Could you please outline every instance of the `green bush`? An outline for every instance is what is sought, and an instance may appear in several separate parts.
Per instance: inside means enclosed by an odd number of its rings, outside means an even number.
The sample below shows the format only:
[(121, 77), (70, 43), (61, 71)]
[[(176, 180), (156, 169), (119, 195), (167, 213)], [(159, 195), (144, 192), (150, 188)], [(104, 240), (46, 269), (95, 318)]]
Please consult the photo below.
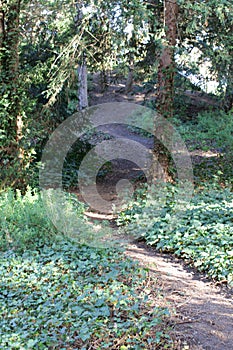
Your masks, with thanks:
[(11, 190), (4, 192), (0, 195), (0, 250), (6, 250), (8, 249), (19, 250), (29, 249), (40, 243), (49, 242), (55, 239), (57, 232), (55, 228), (49, 220), (46, 214), (46, 212), (38, 191), (31, 190), (29, 187), (24, 197), (19, 190), (15, 191)]
[(223, 152), (233, 152), (233, 116), (231, 112), (227, 113), (221, 110), (216, 111), (208, 111), (200, 113), (195, 121), (190, 121), (182, 124), (179, 120), (174, 120), (182, 137), (186, 141), (195, 141), (195, 147), (200, 148), (204, 150), (216, 148)]
[[(0, 197), (0, 250), (10, 249), (23, 251), (26, 249), (31, 249), (39, 244), (43, 245), (44, 243), (56, 241), (65, 236), (80, 244), (89, 244), (93, 246), (101, 245), (101, 239), (109, 233), (107, 229), (98, 232), (94, 230), (94, 224), (90, 225), (87, 218), (84, 214), (86, 207), (83, 203), (79, 202), (76, 195), (51, 189), (46, 191), (46, 194), (43, 202), (39, 191), (28, 189), (24, 196), (17, 190), (16, 192), (12, 191), (4, 192)], [(53, 217), (56, 225), (56, 228), (49, 218)]]

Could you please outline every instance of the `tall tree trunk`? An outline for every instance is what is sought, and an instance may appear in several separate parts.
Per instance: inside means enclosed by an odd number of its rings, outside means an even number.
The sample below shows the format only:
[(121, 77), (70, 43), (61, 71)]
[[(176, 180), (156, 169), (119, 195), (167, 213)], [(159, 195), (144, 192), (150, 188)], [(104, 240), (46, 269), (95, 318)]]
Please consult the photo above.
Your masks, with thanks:
[(135, 54), (134, 49), (135, 51), (137, 50), (137, 46), (136, 29), (134, 24), (133, 23), (132, 37), (130, 38), (130, 42), (129, 42), (131, 49), (133, 49), (134, 50), (129, 52), (127, 62), (128, 60), (128, 75), (127, 80), (125, 86), (125, 91), (126, 93), (130, 93), (132, 91), (134, 79), (134, 72), (135, 64), (134, 66), (135, 60)]
[(19, 155), (21, 159), (22, 155), (22, 150), (18, 147), (18, 143), (22, 137), (22, 133), (23, 123), (21, 111), (21, 102), (19, 88), (19, 54), (18, 50), (19, 40), (19, 21), (21, 1), (10, 1), (7, 6), (5, 1), (1, 1), (0, 18), (0, 28), (1, 72), (1, 81), (7, 92), (7, 98), (9, 102), (5, 112), (8, 117), (8, 121), (5, 125), (6, 129), (6, 134), (11, 143), (12, 148), (20, 150)]
[(164, 0), (164, 30), (163, 47), (159, 62), (158, 73), (158, 87), (157, 108), (161, 115), (165, 117), (172, 117), (173, 115), (174, 87), (174, 76), (175, 68), (174, 53), (174, 49), (176, 44), (177, 34), (177, 22), (178, 8), (176, 0)]
[[(177, 32), (176, 25), (177, 27), (177, 22), (178, 8), (176, 0), (164, 0), (164, 38), (163, 47), (159, 62), (158, 73), (158, 86), (157, 109), (162, 118), (171, 118), (173, 115), (174, 89), (174, 73), (175, 69), (174, 50), (176, 44)], [(163, 123), (163, 119), (161, 119), (158, 126), (155, 122), (155, 138), (154, 151), (153, 178), (165, 181), (171, 181), (172, 179), (169, 169), (171, 165), (171, 155), (169, 154), (168, 147), (170, 150), (170, 144), (172, 141), (172, 133), (167, 123)], [(163, 136), (161, 140), (161, 135)]]

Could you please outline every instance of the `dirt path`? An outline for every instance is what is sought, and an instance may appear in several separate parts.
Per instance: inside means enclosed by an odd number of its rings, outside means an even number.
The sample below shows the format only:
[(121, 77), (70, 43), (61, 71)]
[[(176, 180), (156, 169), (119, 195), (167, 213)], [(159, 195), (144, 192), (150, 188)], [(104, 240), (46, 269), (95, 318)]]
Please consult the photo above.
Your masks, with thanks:
[[(224, 287), (218, 287), (204, 277), (188, 267), (181, 261), (169, 255), (156, 253), (156, 251), (142, 243), (129, 243), (126, 249), (126, 254), (132, 258), (139, 260), (141, 264), (149, 269), (151, 275), (157, 278), (158, 284), (172, 314), (172, 321), (174, 328), (174, 335), (178, 342), (187, 344), (186, 349), (195, 350), (229, 350), (233, 349), (233, 291)], [(185, 348), (181, 345), (180, 350)]]
[[(140, 263), (149, 269), (151, 275), (157, 279), (158, 286), (171, 313), (171, 322), (173, 329), (173, 333), (177, 343), (176, 349), (184, 350), (229, 350), (233, 349), (233, 290), (214, 285), (202, 275), (189, 268), (181, 261), (169, 255), (160, 254), (143, 243), (127, 243), (126, 254), (132, 258), (140, 261)], [(138, 176), (140, 169), (133, 170), (122, 160), (114, 160), (112, 164), (112, 170), (98, 187), (101, 195), (107, 200), (112, 200), (116, 198), (115, 187), (117, 182), (128, 174), (134, 177)], [(149, 150), (153, 145), (152, 140), (147, 139), (128, 130), (126, 126), (118, 125), (109, 125), (105, 126), (101, 126), (101, 131), (107, 133), (115, 138), (124, 137), (143, 143)]]
[[(145, 243), (126, 243), (126, 255), (137, 260), (144, 266), (148, 268), (151, 276), (157, 279), (158, 286), (166, 304), (169, 308), (171, 313), (171, 324), (176, 342), (176, 349), (185, 350), (233, 350), (233, 291), (224, 286), (216, 286), (201, 274), (186, 266), (184, 262), (170, 255), (160, 254), (145, 244)], [(140, 169), (131, 169), (129, 165), (122, 160), (114, 160), (112, 163), (112, 171), (105, 177), (104, 182), (97, 183), (98, 190), (101, 196), (109, 201), (113, 200), (116, 196), (115, 187), (117, 182), (122, 178), (130, 176), (136, 178), (140, 173)], [(98, 90), (98, 83), (95, 77), (93, 84), (94, 88), (91, 95), (91, 105), (109, 102), (119, 102), (128, 101), (136, 103), (141, 103), (145, 100), (145, 96), (139, 95), (130, 96), (121, 91), (118, 85), (110, 87), (107, 92), (101, 94)], [(100, 130), (115, 138), (124, 137), (142, 144), (150, 150), (153, 146), (153, 140), (131, 132), (126, 126), (118, 125), (109, 125), (105, 126), (101, 126)], [(211, 158), (215, 158), (219, 155), (215, 152), (202, 152), (192, 151), (190, 155), (194, 163), (198, 163), (203, 160)], [(107, 219), (107, 217), (100, 214), (90, 212), (88, 216), (97, 219)]]
[(114, 137), (115, 138), (127, 138), (128, 140), (132, 140), (140, 143), (149, 149), (153, 149), (154, 142), (153, 141), (153, 137), (148, 138), (135, 133), (128, 128), (127, 125), (117, 124), (108, 124), (106, 125), (102, 125), (98, 127), (98, 130), (109, 135)]

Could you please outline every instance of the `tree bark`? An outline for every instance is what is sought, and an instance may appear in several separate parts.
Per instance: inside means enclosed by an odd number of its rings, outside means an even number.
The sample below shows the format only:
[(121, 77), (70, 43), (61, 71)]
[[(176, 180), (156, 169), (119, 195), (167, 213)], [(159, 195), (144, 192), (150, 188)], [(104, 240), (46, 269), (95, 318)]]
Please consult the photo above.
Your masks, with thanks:
[(176, 0), (165, 0), (164, 5), (164, 30), (163, 47), (160, 58), (159, 62), (158, 73), (158, 85), (157, 108), (159, 113), (163, 116), (168, 118), (173, 116), (174, 89), (174, 76), (175, 68), (174, 53), (174, 49), (176, 44), (177, 34), (177, 22), (178, 8)]
[(159, 125), (155, 123), (155, 132), (154, 155), (154, 162), (152, 171), (154, 179), (167, 182), (172, 180), (172, 176), (170, 171), (171, 161), (171, 156), (168, 151), (171, 149), (172, 133), (167, 123), (163, 122), (163, 118), (171, 118), (173, 115), (174, 91), (174, 74), (175, 70), (174, 49), (176, 44), (177, 32), (176, 25), (177, 27), (177, 22), (178, 8), (176, 0), (164, 0), (164, 30), (163, 47), (159, 61), (158, 74), (158, 85), (157, 106), (157, 110), (162, 118), (159, 123)]
[[(87, 77), (87, 68), (85, 54), (84, 52), (82, 56), (82, 61), (79, 65), (78, 70), (78, 105), (77, 107), (79, 111), (81, 111), (88, 107), (88, 98)], [(78, 0), (75, 4), (76, 8), (76, 12), (75, 23), (76, 30), (78, 33), (82, 24), (83, 15), (82, 11), (81, 4)]]
[(129, 66), (128, 76), (127, 79), (125, 87), (125, 91), (127, 94), (131, 92), (133, 87), (133, 77), (134, 73), (133, 64)]
[(86, 108), (88, 107), (88, 98), (87, 79), (87, 69), (85, 59), (84, 57), (82, 64), (79, 66), (78, 71), (78, 107), (79, 111), (81, 111)]

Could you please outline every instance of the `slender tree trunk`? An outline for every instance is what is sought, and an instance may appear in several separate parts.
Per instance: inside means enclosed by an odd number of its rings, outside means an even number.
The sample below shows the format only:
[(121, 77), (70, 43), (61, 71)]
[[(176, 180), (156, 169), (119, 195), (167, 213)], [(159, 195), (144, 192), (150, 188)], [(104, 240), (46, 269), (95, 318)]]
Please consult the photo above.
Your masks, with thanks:
[(88, 99), (87, 80), (87, 68), (85, 58), (83, 58), (83, 62), (80, 65), (78, 69), (78, 109), (81, 111), (86, 108), (88, 107)]
[(154, 151), (153, 178), (165, 181), (172, 181), (172, 175), (170, 174), (171, 158), (168, 149), (172, 140), (172, 133), (167, 123), (163, 122), (164, 118), (171, 118), (173, 115), (174, 87), (174, 73), (175, 69), (174, 54), (174, 49), (176, 44), (177, 32), (176, 28), (177, 22), (178, 7), (176, 0), (165, 0), (164, 3), (164, 44), (159, 61), (158, 76), (158, 86), (157, 109), (162, 118), (159, 122), (155, 121), (155, 138)]
[[(87, 78), (87, 67), (86, 62), (85, 53), (83, 53), (82, 58), (82, 62), (80, 62), (78, 69), (78, 105), (77, 107), (79, 111), (81, 111), (86, 108), (88, 107), (88, 99)], [(81, 5), (82, 5), (80, 1), (76, 1), (75, 6), (76, 6), (76, 10), (75, 25), (77, 32), (79, 32), (82, 25), (83, 14), (82, 11)]]

